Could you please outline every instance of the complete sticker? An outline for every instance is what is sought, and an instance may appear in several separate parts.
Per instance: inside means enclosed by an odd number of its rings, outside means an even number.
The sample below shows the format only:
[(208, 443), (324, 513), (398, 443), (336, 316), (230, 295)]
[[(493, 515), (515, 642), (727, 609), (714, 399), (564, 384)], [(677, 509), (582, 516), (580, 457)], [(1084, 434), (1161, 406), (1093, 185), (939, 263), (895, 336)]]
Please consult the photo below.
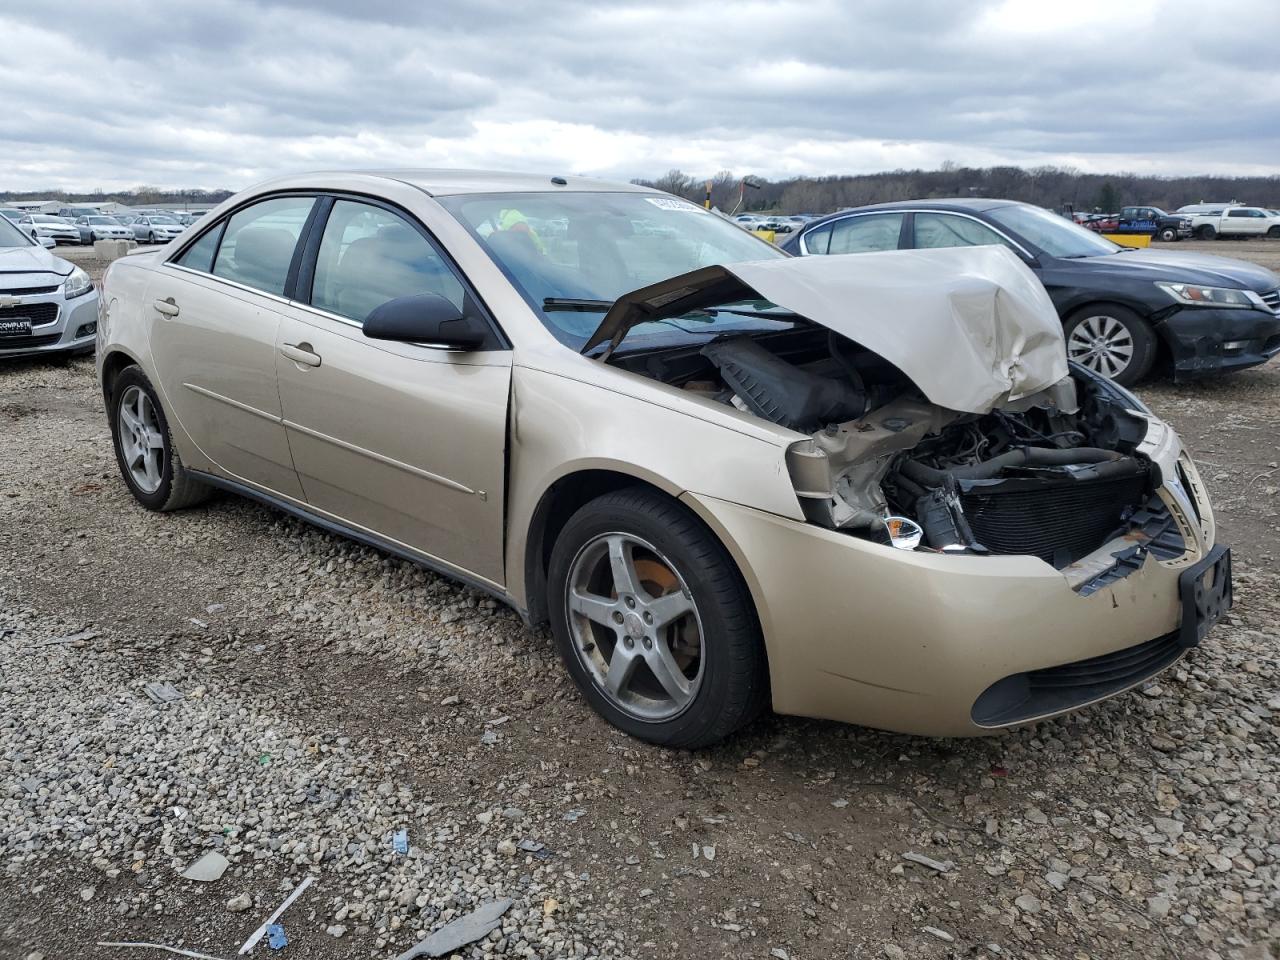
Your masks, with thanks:
[(662, 209), (671, 210), (681, 212), (691, 212), (706, 213), (704, 209), (686, 201), (673, 198), (660, 198), (646, 197), (647, 202)]

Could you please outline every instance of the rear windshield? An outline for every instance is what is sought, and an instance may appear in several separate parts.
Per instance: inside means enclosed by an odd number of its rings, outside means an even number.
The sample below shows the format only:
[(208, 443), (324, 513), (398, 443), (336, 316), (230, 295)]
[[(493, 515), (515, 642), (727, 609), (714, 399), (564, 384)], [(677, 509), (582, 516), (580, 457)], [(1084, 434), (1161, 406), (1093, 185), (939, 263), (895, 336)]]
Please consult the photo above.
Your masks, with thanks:
[[(610, 302), (632, 290), (706, 266), (786, 257), (782, 252), (721, 217), (682, 199), (641, 193), (567, 192), (445, 196), (436, 199), (471, 233), (558, 339), (577, 350), (598, 326)], [(630, 346), (649, 337), (665, 341), (694, 341), (742, 327), (773, 328), (770, 320), (723, 312), (714, 316), (702, 315), (692, 325), (669, 321), (638, 325), (626, 340)], [(545, 307), (548, 299), (600, 301), (600, 306), (566, 310)]]

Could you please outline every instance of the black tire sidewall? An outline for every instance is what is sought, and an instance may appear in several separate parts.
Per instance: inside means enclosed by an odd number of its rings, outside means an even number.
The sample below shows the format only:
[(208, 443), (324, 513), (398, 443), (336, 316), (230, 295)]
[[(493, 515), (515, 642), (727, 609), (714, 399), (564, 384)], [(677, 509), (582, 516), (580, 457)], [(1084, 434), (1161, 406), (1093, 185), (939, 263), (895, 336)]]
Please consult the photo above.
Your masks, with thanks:
[[(734, 685), (743, 679), (732, 675), (731, 658), (755, 652), (757, 670), (764, 670), (763, 645), (749, 596), (734, 563), (722, 546), (699, 524), (673, 528), (661, 511), (639, 510), (607, 495), (583, 506), (566, 524), (553, 547), (548, 574), (548, 608), (557, 648), (573, 680), (593, 708), (616, 727), (639, 739), (674, 747), (697, 747), (719, 740), (751, 718), (727, 723), (734, 700)], [(597, 686), (574, 649), (565, 603), (569, 571), (579, 550), (597, 535), (615, 532), (632, 534), (650, 543), (676, 566), (694, 599), (703, 629), (703, 676), (695, 699), (679, 716), (659, 723), (637, 719), (617, 708)], [(652, 501), (692, 518), (684, 507), (653, 494)]]
[[(163, 407), (151, 383), (138, 366), (129, 366), (118, 375), (112, 385), (108, 411), (114, 451), (121, 475), (127, 487), (136, 500), (149, 510), (161, 511), (170, 499), (173, 486), (173, 460), (169, 428)], [(130, 386), (137, 386), (147, 394), (155, 410), (164, 444), (164, 461), (161, 476), (161, 483), (155, 492), (148, 493), (137, 486), (132, 477), (124, 458), (119, 431), (119, 403)]]
[(1171, 228), (1165, 228), (1160, 231), (1159, 238), (1162, 242), (1174, 242), (1177, 238), (1177, 234), (1175, 230)]
[(1118, 376), (1111, 379), (1123, 386), (1132, 386), (1146, 377), (1154, 364), (1157, 351), (1156, 333), (1149, 324), (1131, 309), (1119, 305), (1103, 303), (1084, 307), (1072, 313), (1064, 326), (1064, 336), (1069, 339), (1072, 332), (1085, 318), (1096, 316), (1111, 317), (1124, 325), (1133, 340), (1134, 352), (1129, 364)]

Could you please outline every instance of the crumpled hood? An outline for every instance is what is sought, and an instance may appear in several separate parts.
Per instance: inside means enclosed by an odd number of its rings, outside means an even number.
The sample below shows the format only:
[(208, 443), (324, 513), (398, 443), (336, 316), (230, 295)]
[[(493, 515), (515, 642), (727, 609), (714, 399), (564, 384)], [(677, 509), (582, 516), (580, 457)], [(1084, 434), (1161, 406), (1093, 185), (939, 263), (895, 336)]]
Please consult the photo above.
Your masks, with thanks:
[[(72, 271), (72, 264), (51, 254), (41, 246), (0, 247), (0, 291), (9, 289), (59, 283)], [(46, 275), (47, 281), (33, 282), (33, 275)]]
[(982, 414), (1004, 403), (1040, 392), (1069, 375), (1061, 321), (1038, 278), (1009, 250), (998, 245), (752, 261), (704, 268), (629, 293), (617, 299), (583, 349), (584, 353), (605, 341), (616, 345), (634, 325), (736, 300), (760, 297), (845, 336), (894, 364), (935, 404), (952, 410)]

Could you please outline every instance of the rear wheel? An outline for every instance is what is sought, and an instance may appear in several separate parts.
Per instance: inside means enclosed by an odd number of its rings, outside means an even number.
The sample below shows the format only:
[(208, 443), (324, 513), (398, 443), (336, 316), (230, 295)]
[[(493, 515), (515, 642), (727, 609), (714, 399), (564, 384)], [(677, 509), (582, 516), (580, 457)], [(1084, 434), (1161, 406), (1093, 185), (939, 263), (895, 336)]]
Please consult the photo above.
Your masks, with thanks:
[(184, 467), (173, 443), (165, 415), (154, 388), (137, 365), (125, 368), (114, 380), (109, 400), (110, 420), (116, 457), (123, 479), (136, 500), (150, 510), (171, 511), (194, 505), (206, 499), (211, 492), (210, 488), (193, 477)]
[(1212, 240), (1216, 238), (1217, 231), (1212, 225), (1204, 225), (1197, 229), (1196, 234), (1197, 237), (1202, 240)]
[(647, 489), (628, 489), (603, 495), (580, 509), (565, 525), (552, 551), (548, 580), (550, 616), (559, 651), (574, 681), (593, 708), (607, 720), (632, 736), (671, 747), (695, 748), (714, 743), (745, 725), (761, 711), (767, 700), (767, 669), (760, 632), (746, 586), (725, 549), (688, 510), (669, 498)]
[(1132, 385), (1146, 376), (1154, 363), (1156, 352), (1155, 335), (1148, 323), (1132, 311), (1118, 305), (1102, 304), (1083, 308), (1072, 315), (1064, 326), (1069, 358), (1122, 385)]

